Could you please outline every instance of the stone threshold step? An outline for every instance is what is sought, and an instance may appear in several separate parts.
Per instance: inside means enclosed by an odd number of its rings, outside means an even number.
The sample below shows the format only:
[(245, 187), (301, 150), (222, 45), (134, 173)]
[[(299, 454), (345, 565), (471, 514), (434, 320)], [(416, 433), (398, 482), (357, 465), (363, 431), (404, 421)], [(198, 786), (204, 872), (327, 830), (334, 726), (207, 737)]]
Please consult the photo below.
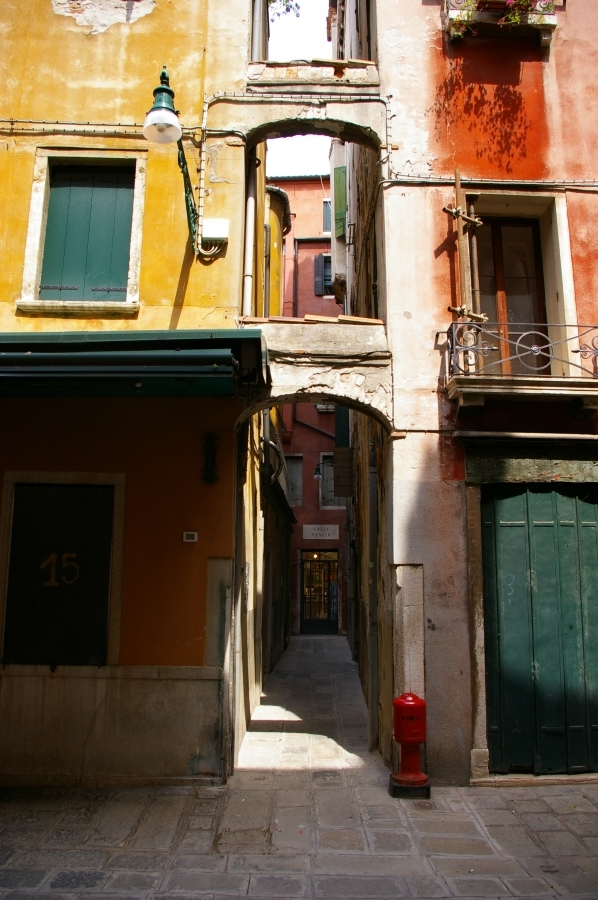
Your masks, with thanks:
[(570, 784), (598, 784), (598, 773), (587, 773), (575, 775), (570, 774), (548, 775), (493, 775), (476, 778), (471, 778), (469, 783), (471, 787), (519, 787)]

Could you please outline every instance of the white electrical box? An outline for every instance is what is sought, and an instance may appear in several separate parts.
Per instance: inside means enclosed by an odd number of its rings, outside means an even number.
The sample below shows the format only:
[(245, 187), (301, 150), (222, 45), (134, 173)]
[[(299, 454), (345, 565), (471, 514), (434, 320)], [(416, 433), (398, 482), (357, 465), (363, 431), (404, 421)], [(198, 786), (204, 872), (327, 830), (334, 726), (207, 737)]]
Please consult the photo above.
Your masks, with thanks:
[(229, 232), (229, 220), (218, 218), (204, 218), (203, 222), (202, 237), (202, 242), (228, 242)]
[(198, 541), (198, 532), (192, 531), (183, 531), (183, 542), (188, 542), (193, 543)]

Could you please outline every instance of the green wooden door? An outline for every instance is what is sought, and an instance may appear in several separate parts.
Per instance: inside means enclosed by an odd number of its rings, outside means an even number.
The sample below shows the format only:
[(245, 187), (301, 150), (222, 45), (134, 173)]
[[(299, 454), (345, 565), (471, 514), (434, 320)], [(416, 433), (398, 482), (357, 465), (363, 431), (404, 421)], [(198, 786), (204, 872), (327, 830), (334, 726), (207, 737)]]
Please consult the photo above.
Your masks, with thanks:
[(491, 771), (498, 772), (571, 773), (595, 770), (598, 765), (598, 556), (597, 522), (598, 490), (595, 486), (509, 485), (484, 490), (482, 507), (488, 732)]

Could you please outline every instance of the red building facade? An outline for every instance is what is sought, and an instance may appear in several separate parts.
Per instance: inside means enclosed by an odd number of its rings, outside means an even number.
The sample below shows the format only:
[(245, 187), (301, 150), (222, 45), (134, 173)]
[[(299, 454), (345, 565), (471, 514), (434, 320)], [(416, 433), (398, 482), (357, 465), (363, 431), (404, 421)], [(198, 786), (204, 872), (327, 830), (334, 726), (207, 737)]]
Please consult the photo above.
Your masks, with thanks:
[[(346, 519), (348, 498), (334, 495), (333, 454), (335, 447), (335, 405), (327, 403), (309, 404), (285, 404), (280, 410), (282, 421), (282, 436), (290, 486), (291, 502), (297, 521), (292, 538), (291, 561), (291, 633), (342, 633), (346, 630), (347, 556)], [(286, 317), (303, 320), (307, 316), (336, 317), (340, 311), (332, 292), (330, 254), (330, 177), (316, 176), (271, 179), (271, 183), (288, 193), (294, 226), (285, 239), (283, 311)]]

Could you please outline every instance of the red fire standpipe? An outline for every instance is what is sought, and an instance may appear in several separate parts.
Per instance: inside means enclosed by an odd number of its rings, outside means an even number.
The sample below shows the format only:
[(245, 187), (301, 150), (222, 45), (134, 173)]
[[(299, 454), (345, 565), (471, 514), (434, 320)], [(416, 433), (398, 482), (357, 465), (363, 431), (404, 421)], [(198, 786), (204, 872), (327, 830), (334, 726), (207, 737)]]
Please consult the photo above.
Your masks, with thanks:
[(393, 728), (394, 738), (400, 747), (400, 764), (399, 771), (390, 775), (389, 790), (391, 796), (398, 798), (430, 798), (430, 788), (428, 776), (420, 771), (420, 746), (426, 739), (426, 701), (412, 693), (404, 693), (393, 701)]

